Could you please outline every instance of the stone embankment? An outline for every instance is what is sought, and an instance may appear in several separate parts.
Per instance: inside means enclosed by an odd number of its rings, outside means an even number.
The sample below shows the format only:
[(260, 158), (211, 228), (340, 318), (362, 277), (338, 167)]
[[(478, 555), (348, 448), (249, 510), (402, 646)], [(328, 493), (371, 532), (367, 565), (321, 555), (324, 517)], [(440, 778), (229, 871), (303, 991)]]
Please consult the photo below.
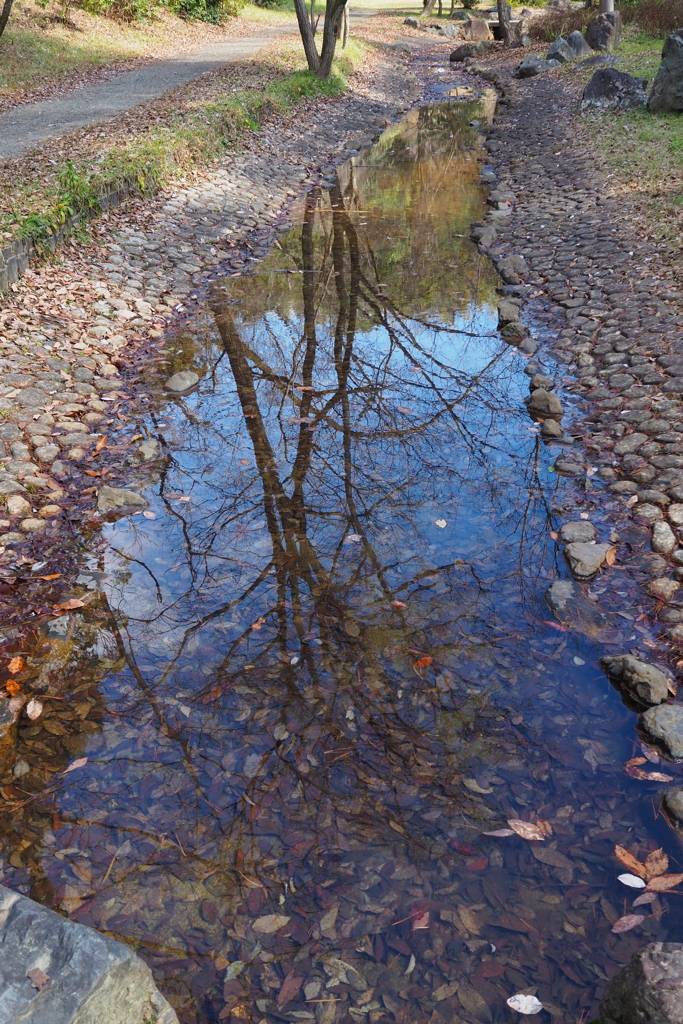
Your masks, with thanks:
[[(503, 337), (531, 358), (526, 370), (530, 377), (529, 413), (541, 424), (542, 437), (559, 447), (553, 468), (585, 490), (603, 489), (617, 531), (636, 525), (647, 544), (620, 543), (619, 531), (601, 539), (588, 521), (564, 523), (557, 538), (575, 580), (589, 580), (616, 563), (634, 572), (657, 603), (642, 595), (664, 654), (677, 663), (683, 648), (683, 402), (683, 293), (664, 262), (669, 253), (632, 232), (627, 204), (604, 196), (599, 167), (589, 148), (577, 146), (575, 119), (580, 96), (566, 78), (547, 76), (512, 84), (514, 61), (501, 59), (485, 65), (470, 63), (469, 68), (500, 87), (503, 101), (485, 144), (490, 159), (481, 176), (490, 187), (488, 216), (472, 230), (481, 250), (490, 256), (505, 282), (499, 312)], [(672, 677), (624, 652), (623, 656), (603, 659), (603, 667), (640, 714), (640, 731), (667, 759), (683, 760), (683, 705), (665, 703), (677, 689)], [(584, 616), (592, 627), (599, 609), (590, 610), (579, 585), (562, 581), (550, 589), (547, 601), (560, 620), (576, 626)], [(683, 803), (683, 790), (667, 790), (663, 805), (673, 823), (680, 824), (674, 808)], [(556, 396), (558, 371), (562, 376), (566, 399)]]

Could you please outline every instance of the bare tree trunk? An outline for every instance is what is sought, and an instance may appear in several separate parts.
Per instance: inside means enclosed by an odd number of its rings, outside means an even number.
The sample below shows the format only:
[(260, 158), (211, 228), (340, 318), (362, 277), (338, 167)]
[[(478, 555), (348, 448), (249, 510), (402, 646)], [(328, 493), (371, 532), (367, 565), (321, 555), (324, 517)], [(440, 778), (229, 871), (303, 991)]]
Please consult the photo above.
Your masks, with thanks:
[(422, 17), (426, 17), (431, 15), (434, 9), (437, 0), (426, 0), (423, 9), (420, 16)]
[[(328, 0), (323, 31), (323, 43), (317, 73), (320, 78), (324, 80), (328, 79), (330, 75), (335, 51), (337, 35), (337, 28), (342, 15), (346, 0)], [(295, 0), (297, 4), (301, 0)]]
[[(320, 65), (320, 59), (317, 52), (313, 30), (306, 6), (306, 0), (294, 0), (295, 8), (300, 32), (309, 70), (318, 74)], [(324, 23), (327, 24), (327, 15)]]
[(315, 0), (311, 0), (310, 15), (310, 19), (313, 36), (315, 36), (316, 30), (315, 9)]
[(507, 3), (506, 0), (498, 0), (497, 5), (501, 38), (505, 46), (511, 45), (511, 29)]
[(443, 14), (442, 1), (443, 0), (438, 0), (438, 17), (441, 18)]
[(609, 13), (614, 11), (614, 0), (600, 0), (599, 7), (599, 13)]
[(344, 7), (342, 15), (338, 23), (337, 30), (337, 38), (341, 43), (342, 49), (345, 49), (348, 41), (349, 31), (349, 16), (348, 1)]
[(0, 12), (0, 36), (2, 36), (11, 12), (13, 0), (4, 0), (4, 3)]

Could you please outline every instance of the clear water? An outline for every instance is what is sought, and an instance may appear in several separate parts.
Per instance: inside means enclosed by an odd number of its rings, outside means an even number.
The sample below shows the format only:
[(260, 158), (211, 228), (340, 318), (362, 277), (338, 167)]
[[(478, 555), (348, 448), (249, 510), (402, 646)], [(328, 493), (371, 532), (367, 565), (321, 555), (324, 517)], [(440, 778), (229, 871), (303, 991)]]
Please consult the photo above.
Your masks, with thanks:
[[(154, 388), (178, 369), (194, 368), (202, 377), (194, 395), (151, 403), (140, 432), (158, 440), (163, 455), (152, 469), (130, 470), (130, 483), (144, 488), (154, 518), (139, 514), (107, 524), (83, 559), (82, 592), (90, 601), (68, 637), (42, 653), (43, 684), (54, 696), (41, 721), (21, 727), (19, 755), (32, 770), (8, 784), (3, 821), (5, 882), (140, 949), (184, 1024), (224, 1021), (402, 1024), (509, 1021), (508, 996), (535, 992), (557, 1023), (594, 1017), (605, 980), (648, 938), (680, 938), (675, 895), (659, 898), (638, 930), (615, 936), (610, 928), (638, 894), (617, 882), (616, 842), (641, 852), (663, 844), (676, 864), (677, 842), (655, 813), (658, 787), (626, 777), (622, 763), (638, 751), (634, 720), (596, 666), (599, 654), (629, 648), (638, 634), (632, 586), (616, 569), (590, 588), (616, 624), (600, 642), (556, 628), (542, 595), (555, 577), (568, 575), (550, 534), (563, 508), (601, 521), (590, 497), (548, 471), (553, 461), (524, 410), (524, 359), (496, 335), (495, 278), (466, 237), (483, 210), (471, 105), (452, 104), (415, 111), (365, 155), (342, 167), (334, 189), (313, 190), (292, 216), (292, 227), (252, 273), (217, 282), (201, 315), (173, 337), (149, 381)], [(485, 836), (511, 819), (548, 820), (554, 832), (544, 843)], [(67, 764), (87, 755), (87, 763), (64, 775)]]

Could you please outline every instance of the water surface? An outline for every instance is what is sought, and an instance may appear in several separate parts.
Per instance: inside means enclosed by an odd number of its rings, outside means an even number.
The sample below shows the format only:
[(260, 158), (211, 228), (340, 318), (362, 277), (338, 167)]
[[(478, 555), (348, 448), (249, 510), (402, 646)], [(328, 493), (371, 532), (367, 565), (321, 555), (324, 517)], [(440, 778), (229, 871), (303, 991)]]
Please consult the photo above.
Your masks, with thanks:
[[(67, 699), (50, 703), (43, 721), (23, 727), (20, 753), (31, 766), (5, 822), (6, 882), (140, 949), (185, 1024), (224, 1021), (405, 1024), (512, 1020), (505, 999), (520, 990), (537, 994), (554, 1020), (565, 1024), (594, 1017), (604, 981), (648, 938), (676, 938), (680, 929), (657, 901), (639, 931), (614, 936), (610, 928), (635, 895), (617, 882), (613, 846), (677, 849), (649, 803), (658, 788), (626, 777), (621, 764), (635, 752), (634, 719), (596, 666), (605, 646), (556, 628), (542, 597), (550, 581), (567, 574), (550, 536), (560, 509), (583, 499), (549, 470), (553, 460), (525, 412), (524, 360), (496, 335), (495, 278), (466, 237), (483, 210), (472, 106), (454, 104), (416, 110), (369, 152), (342, 167), (334, 188), (311, 190), (270, 255), (249, 274), (216, 282), (200, 315), (174, 336), (148, 382), (154, 388), (179, 368), (201, 373), (198, 391), (181, 399), (159, 398), (142, 429), (161, 444), (161, 460), (130, 478), (145, 488), (151, 510), (110, 524), (83, 564), (82, 593), (93, 598), (68, 639), (67, 666), (45, 680)], [(553, 833), (544, 843), (485, 836), (511, 819), (550, 821)], [(629, 585), (593, 583), (600, 601), (630, 599)], [(631, 620), (609, 634), (615, 650), (635, 637)], [(61, 775), (74, 757), (88, 763)]]

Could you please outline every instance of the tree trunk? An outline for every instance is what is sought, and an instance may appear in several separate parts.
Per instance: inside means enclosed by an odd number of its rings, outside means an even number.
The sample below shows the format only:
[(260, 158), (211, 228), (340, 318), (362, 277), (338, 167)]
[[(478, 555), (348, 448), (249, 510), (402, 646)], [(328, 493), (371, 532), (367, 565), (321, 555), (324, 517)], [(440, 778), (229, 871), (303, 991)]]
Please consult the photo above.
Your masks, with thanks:
[(437, 0), (426, 0), (423, 9), (420, 16), (423, 17), (427, 17), (431, 15), (434, 9)]
[(338, 26), (347, 0), (328, 0), (323, 29), (323, 43), (317, 73), (322, 80), (327, 80), (330, 76), (336, 44)]
[(599, 7), (599, 13), (608, 13), (614, 11), (614, 0), (600, 0)]
[(438, 0), (438, 17), (441, 18), (443, 14), (442, 1), (443, 0)]
[(320, 64), (311, 23), (306, 6), (306, 0), (294, 0), (297, 19), (309, 70), (318, 74)]
[(499, 26), (501, 38), (505, 46), (511, 46), (511, 30), (507, 0), (498, 0), (497, 5), (499, 20)]
[(2, 36), (11, 12), (13, 0), (4, 0), (4, 3), (0, 12), (0, 36)]
[(348, 1), (343, 8), (342, 15), (338, 23), (337, 32), (337, 38), (341, 43), (342, 49), (345, 49), (348, 41), (349, 31), (349, 16)]

